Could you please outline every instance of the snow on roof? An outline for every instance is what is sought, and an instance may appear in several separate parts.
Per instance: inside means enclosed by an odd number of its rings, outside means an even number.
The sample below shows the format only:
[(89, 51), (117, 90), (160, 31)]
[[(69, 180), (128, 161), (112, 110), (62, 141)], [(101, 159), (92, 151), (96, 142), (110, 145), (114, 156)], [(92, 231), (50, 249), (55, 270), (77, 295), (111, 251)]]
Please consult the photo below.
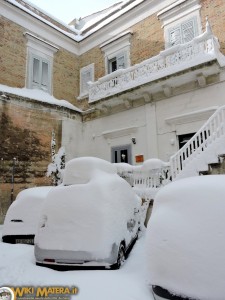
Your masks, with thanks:
[(88, 31), (88, 29), (100, 23), (119, 10), (120, 10), (125, 3), (123, 2), (130, 2), (129, 0), (127, 1), (122, 1), (115, 4), (100, 11), (96, 12), (92, 14), (79, 19), (80, 20), (75, 19), (75, 20), (70, 23), (73, 24), (75, 28), (83, 32)]
[(41, 90), (36, 89), (18, 88), (11, 87), (3, 85), (0, 84), (0, 91), (4, 93), (4, 92), (9, 93), (20, 96), (29, 98), (33, 100), (39, 101), (44, 103), (48, 103), (54, 105), (60, 106), (61, 107), (65, 107), (78, 112), (82, 112), (82, 110), (81, 110), (67, 101), (65, 100), (59, 100), (57, 99), (53, 96)]
[(151, 217), (147, 229), (146, 255), (149, 273), (149, 283), (153, 285), (158, 285), (177, 295), (181, 295), (195, 299), (223, 299), (225, 294), (225, 287), (224, 283), (225, 273), (224, 263), (225, 257), (225, 220), (224, 216), (225, 206), (224, 196), (225, 192), (225, 175), (208, 175), (206, 176), (199, 176), (178, 180), (169, 184), (159, 191), (156, 196)]
[(83, 35), (84, 38), (90, 35), (96, 31), (100, 29), (111, 22), (136, 6), (146, 0), (126, 0), (121, 2), (120, 2), (113, 6), (98, 13), (89, 16), (80, 20), (80, 22), (84, 21), (84, 24), (80, 30), (80, 35)]
[(31, 3), (27, 0), (19, 1), (21, 0), (4, 0), (10, 3), (28, 13), (43, 22), (59, 31), (70, 38), (78, 42), (101, 28), (131, 9), (146, 0), (125, 0), (117, 3), (101, 11), (97, 12), (85, 17), (79, 19), (74, 19), (69, 25), (57, 19), (47, 12)]
[[(48, 25), (55, 29), (59, 31), (70, 38), (76, 40), (74, 41), (78, 41), (80, 40), (79, 31), (78, 31), (74, 28), (72, 28), (63, 22), (53, 17), (48, 13), (27, 1), (23, 0), (23, 2), (19, 3), (15, 0), (4, 0), (10, 3), (24, 11), (29, 14)], [(36, 10), (37, 10), (43, 13), (45, 16), (37, 14)], [(32, 8), (34, 6), (35, 10), (31, 10)], [(25, 5), (26, 3), (30, 5), (26, 6)], [(24, 5), (20, 4), (24, 2)], [(53, 23), (58, 23), (58, 25), (57, 25)], [(48, 19), (49, 16), (49, 21)]]

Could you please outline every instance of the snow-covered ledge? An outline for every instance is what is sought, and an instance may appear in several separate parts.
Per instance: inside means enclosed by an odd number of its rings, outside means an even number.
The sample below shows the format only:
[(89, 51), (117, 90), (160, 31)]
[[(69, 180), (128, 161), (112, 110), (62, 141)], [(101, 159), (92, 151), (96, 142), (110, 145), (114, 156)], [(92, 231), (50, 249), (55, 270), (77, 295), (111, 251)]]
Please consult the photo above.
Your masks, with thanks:
[(125, 69), (120, 69), (101, 78), (98, 81), (89, 83), (89, 104), (99, 100), (122, 92), (170, 75), (210, 61), (217, 60), (220, 66), (225, 66), (225, 58), (219, 50), (220, 46), (216, 37), (212, 33), (209, 23), (207, 21), (206, 30), (203, 34), (196, 37), (189, 43), (177, 45), (160, 52), (160, 54), (156, 56), (146, 60), (141, 63)]

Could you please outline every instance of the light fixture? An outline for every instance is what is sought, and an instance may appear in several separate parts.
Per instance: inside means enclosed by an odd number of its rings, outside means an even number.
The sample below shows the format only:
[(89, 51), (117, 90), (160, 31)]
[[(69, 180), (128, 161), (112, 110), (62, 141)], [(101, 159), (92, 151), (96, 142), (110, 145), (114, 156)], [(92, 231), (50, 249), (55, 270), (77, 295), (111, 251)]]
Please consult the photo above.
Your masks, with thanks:
[(136, 138), (134, 137), (131, 138), (133, 144), (136, 144)]

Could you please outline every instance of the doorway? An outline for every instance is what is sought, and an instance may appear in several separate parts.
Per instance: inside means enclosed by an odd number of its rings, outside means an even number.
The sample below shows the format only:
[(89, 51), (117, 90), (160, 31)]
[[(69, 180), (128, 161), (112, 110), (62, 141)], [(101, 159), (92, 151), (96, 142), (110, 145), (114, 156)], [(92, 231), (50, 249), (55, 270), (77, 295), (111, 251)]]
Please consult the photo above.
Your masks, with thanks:
[(112, 163), (125, 163), (132, 164), (131, 153), (131, 145), (126, 145), (122, 146), (112, 147), (111, 152), (111, 159)]

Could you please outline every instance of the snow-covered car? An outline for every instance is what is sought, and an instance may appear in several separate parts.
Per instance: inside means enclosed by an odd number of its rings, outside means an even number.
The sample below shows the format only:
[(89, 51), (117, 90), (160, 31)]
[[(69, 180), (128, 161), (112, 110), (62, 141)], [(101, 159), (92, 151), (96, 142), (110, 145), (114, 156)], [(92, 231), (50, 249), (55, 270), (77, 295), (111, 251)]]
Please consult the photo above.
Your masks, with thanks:
[(3, 227), (2, 237), (2, 241), (8, 243), (14, 243), (34, 244), (34, 237), (38, 227), (39, 218), (41, 209), (44, 201), (48, 192), (53, 188), (49, 186), (44, 186), (40, 187), (29, 188), (22, 191), (17, 195), (16, 199), (10, 206), (6, 214)]
[(149, 283), (152, 287), (155, 299), (196, 299), (200, 300), (217, 299), (224, 299), (225, 291), (225, 283), (224, 285), (225, 271), (224, 264), (225, 256), (225, 175), (207, 175), (178, 180), (169, 184), (160, 190), (157, 195), (154, 203), (152, 215), (148, 224), (146, 241), (147, 259)]
[(96, 267), (119, 268), (124, 261), (128, 252), (132, 247), (137, 238), (140, 224), (140, 211), (141, 201), (128, 183), (117, 175), (115, 167), (110, 163), (101, 159), (92, 157), (81, 157), (69, 161), (66, 165), (63, 182), (63, 185), (55, 188), (48, 193), (47, 199), (43, 207), (39, 229), (35, 239), (35, 250), (36, 264), (40, 266), (45, 266), (59, 270), (64, 270), (75, 269), (80, 266), (88, 268)]

